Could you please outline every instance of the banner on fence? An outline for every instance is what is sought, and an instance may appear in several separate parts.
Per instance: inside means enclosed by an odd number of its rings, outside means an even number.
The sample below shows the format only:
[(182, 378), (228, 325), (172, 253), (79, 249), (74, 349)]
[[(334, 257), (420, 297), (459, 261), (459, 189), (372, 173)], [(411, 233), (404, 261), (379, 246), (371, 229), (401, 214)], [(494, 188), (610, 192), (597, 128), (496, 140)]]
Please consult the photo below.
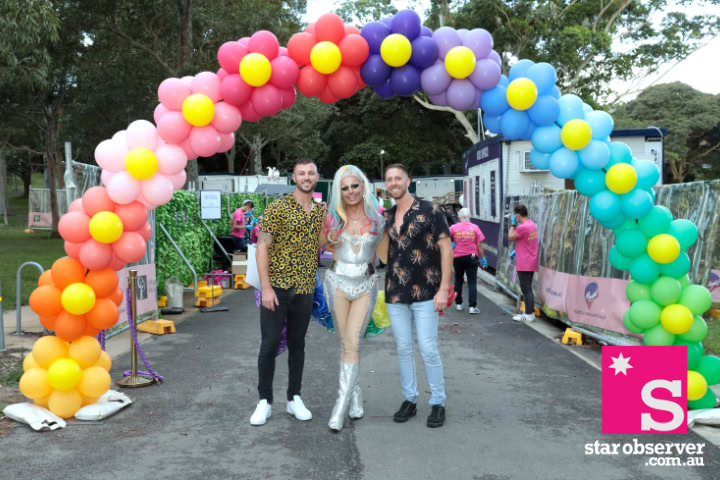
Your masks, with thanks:
[[(138, 265), (127, 267), (117, 272), (119, 279), (119, 287), (125, 292), (128, 285), (129, 270), (133, 269), (137, 271), (136, 289), (135, 293), (136, 299), (136, 311), (138, 318), (157, 309), (157, 281), (155, 263)], [(126, 299), (124, 298), (119, 308), (120, 313), (117, 325), (127, 321)]]

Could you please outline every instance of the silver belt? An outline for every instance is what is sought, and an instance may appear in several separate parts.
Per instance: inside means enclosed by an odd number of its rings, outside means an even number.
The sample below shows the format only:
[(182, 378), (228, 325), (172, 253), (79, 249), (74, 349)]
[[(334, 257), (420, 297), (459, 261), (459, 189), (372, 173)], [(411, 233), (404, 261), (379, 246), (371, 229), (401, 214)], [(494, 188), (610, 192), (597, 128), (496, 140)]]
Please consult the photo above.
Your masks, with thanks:
[(371, 263), (367, 263), (357, 264), (338, 261), (333, 261), (329, 270), (339, 275), (350, 277), (357, 277), (373, 275), (375, 272), (375, 266)]

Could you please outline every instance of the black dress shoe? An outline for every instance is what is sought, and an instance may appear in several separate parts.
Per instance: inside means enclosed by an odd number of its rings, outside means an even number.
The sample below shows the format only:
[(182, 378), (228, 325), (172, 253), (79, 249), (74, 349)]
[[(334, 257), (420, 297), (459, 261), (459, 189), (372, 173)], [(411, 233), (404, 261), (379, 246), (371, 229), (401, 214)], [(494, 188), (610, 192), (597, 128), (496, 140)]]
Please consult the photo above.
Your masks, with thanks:
[(435, 428), (440, 427), (444, 425), (445, 417), (445, 407), (438, 405), (433, 405), (431, 412), (427, 420), (427, 426), (431, 428)]
[(407, 421), (412, 417), (416, 415), (417, 411), (417, 407), (416, 403), (405, 400), (402, 404), (399, 410), (394, 414), (393, 421), (397, 423), (403, 423)]

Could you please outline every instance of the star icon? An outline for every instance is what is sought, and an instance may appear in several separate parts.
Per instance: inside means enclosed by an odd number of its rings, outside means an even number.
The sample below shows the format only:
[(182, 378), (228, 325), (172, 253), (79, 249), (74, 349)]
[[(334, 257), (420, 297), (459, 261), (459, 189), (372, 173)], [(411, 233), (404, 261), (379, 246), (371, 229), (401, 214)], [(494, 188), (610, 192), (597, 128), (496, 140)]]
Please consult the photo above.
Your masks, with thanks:
[(627, 376), (627, 369), (633, 368), (629, 363), (630, 357), (624, 358), (621, 352), (619, 357), (611, 357), (613, 361), (609, 368), (615, 369), (615, 375), (622, 373)]

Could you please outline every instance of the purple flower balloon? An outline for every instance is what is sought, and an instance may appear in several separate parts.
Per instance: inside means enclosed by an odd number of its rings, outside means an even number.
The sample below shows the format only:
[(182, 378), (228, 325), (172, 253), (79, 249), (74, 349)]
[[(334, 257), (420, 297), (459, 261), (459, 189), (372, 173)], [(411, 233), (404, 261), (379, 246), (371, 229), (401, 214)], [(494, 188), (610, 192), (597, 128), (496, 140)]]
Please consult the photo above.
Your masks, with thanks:
[(382, 24), (383, 23), (390, 28), (392, 27), (392, 23), (393, 17), (389, 17), (381, 20)]
[(452, 78), (446, 71), (444, 64), (439, 63), (423, 70), (421, 77), (421, 85), (423, 90), (430, 96), (437, 95), (446, 91), (452, 80)]
[(467, 33), (462, 39), (463, 45), (471, 49), (475, 55), (477, 59), (484, 59), (491, 53), (493, 46), (493, 40), (491, 34), (485, 30), (478, 28), (479, 29), (474, 29)]
[(454, 79), (451, 83), (447, 90), (447, 101), (449, 106), (458, 111), (462, 111), (470, 109), (476, 100), (476, 90), (472, 82), (466, 79)]
[(411, 42), (420, 35), (421, 29), (421, 20), (418, 14), (411, 10), (401, 10), (393, 18), (391, 24), (391, 29), (393, 33), (402, 34)]
[(496, 51), (493, 50), (489, 53), (488, 58), (498, 64), (498, 66), (502, 67), (502, 60), (500, 56)]
[(453, 48), (462, 45), (462, 42), (457, 32), (452, 27), (442, 27), (433, 33), (433, 39), (437, 44), (439, 48), (439, 54), (440, 58), (444, 59), (447, 53)]
[(380, 96), (380, 97), (388, 99), (393, 97), (395, 94), (391, 86), (389, 78), (382, 86), (378, 87), (374, 87), (374, 92)]
[(397, 95), (404, 96), (409, 96), (411, 95), (420, 89), (420, 75), (417, 69), (411, 65), (407, 64), (403, 66), (393, 69), (393, 70), (390, 76), (390, 84), (393, 90)]
[(464, 38), (469, 31), (469, 30), (464, 28), (462, 29), (458, 29), (457, 32), (461, 39), (461, 40), (464, 39)]
[(480, 107), (480, 101), (482, 93), (482, 91), (478, 89), (476, 89), (476, 98), (472, 105), (470, 109), (475, 110), (479, 109)]
[(381, 45), (383, 41), (391, 32), (389, 26), (381, 22), (371, 22), (365, 25), (361, 31), (361, 35), (368, 43), (371, 54), (379, 54)]
[(421, 36), (432, 37), (433, 33), (431, 29), (425, 26), (422, 26), (421, 29)]
[(436, 95), (428, 95), (429, 98), (432, 103), (439, 106), (445, 106), (447, 105), (447, 101), (446, 92), (444, 91)]
[(428, 68), (436, 62), (439, 55), (439, 51), (437, 45), (431, 37), (419, 36), (411, 42), (412, 53), (409, 62), (417, 68), (422, 69)]
[(361, 77), (364, 82), (369, 85), (375, 87), (381, 86), (387, 82), (391, 72), (392, 68), (383, 61), (380, 54), (371, 54), (366, 61), (361, 67)]
[(475, 68), (468, 78), (478, 89), (487, 90), (494, 88), (500, 80), (501, 76), (501, 72), (500, 67), (493, 61), (489, 59), (483, 59), (477, 61)]

